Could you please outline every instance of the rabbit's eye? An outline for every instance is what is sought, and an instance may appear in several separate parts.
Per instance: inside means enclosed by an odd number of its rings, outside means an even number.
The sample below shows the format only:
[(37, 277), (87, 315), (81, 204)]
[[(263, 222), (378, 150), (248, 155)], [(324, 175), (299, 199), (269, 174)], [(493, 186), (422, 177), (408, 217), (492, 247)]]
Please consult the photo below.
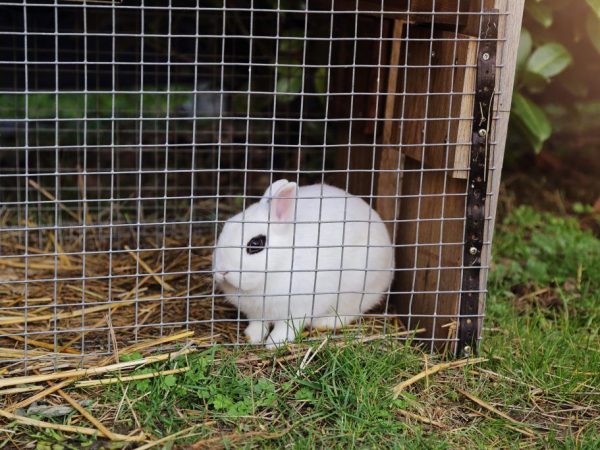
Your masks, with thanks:
[(266, 242), (266, 236), (262, 235), (260, 235), (253, 238), (247, 243), (247, 247), (246, 249), (248, 254), (255, 254), (260, 252), (264, 249)]

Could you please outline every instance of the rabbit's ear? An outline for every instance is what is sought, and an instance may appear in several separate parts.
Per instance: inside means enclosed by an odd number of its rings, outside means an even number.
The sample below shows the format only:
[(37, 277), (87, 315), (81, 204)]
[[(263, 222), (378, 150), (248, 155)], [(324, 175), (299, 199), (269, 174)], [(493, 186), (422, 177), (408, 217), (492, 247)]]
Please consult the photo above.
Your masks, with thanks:
[(284, 186), (279, 189), (273, 197), (271, 201), (271, 220), (279, 222), (286, 222), (293, 221), (295, 213), (296, 198), (297, 192), (297, 184), (294, 182), (287, 182)]
[(265, 203), (270, 201), (284, 185), (288, 184), (288, 180), (286, 179), (280, 179), (280, 180), (273, 182), (266, 190), (263, 195), (263, 196), (260, 201), (261, 203)]

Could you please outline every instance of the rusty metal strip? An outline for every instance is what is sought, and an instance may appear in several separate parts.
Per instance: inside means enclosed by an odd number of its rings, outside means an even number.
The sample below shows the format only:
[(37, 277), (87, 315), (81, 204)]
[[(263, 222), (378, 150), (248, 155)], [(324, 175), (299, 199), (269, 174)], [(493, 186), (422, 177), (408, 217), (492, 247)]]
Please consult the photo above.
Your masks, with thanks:
[(477, 67), (471, 148), (467, 191), (462, 286), (460, 299), (457, 355), (469, 356), (476, 353), (480, 322), (478, 317), (481, 283), (481, 262), (485, 216), (485, 205), (487, 189), (487, 174), (489, 150), (489, 139), (492, 124), (493, 102), (495, 86), (498, 25), (498, 10), (493, 9), (486, 11), (481, 20), (480, 42), (477, 57)]

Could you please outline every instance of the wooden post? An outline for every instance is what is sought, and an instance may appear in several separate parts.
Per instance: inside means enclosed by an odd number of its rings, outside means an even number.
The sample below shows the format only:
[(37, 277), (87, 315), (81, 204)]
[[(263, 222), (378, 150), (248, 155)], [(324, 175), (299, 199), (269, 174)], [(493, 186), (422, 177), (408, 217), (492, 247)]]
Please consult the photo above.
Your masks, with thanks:
[[(497, 120), (494, 125), (492, 139), (496, 141), (490, 160), (492, 175), (488, 183), (488, 190), (493, 193), (486, 203), (485, 215), (492, 218), (486, 222), (484, 232), (484, 242), (491, 242), (493, 237), (502, 170), (514, 83), (518, 48), (525, 0), (495, 0), (495, 8), (499, 10), (501, 14), (499, 18), (499, 34), (498, 65), (503, 69), (496, 74), (498, 94), (495, 107)], [(491, 256), (491, 247), (485, 244), (482, 253), (482, 267), (489, 267)], [(485, 309), (485, 296), (481, 295), (480, 299), (479, 312), (483, 313)], [(486, 287), (484, 283), (487, 279), (487, 270), (482, 278), (482, 291)]]

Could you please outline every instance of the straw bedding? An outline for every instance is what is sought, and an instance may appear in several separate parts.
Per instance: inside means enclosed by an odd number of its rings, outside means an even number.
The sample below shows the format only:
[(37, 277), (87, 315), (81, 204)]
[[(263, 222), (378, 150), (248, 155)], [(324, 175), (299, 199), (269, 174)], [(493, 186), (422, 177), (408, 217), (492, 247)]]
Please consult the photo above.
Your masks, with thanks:
[[(140, 231), (134, 226), (110, 230), (102, 227), (72, 229), (58, 239), (52, 228), (27, 232), (27, 240), (23, 231), (8, 231), (6, 226), (2, 233), (0, 268), (0, 374), (9, 375), (34, 368), (43, 371), (77, 367), (89, 367), (135, 343), (150, 342), (145, 353), (165, 351), (173, 342), (163, 342), (160, 338), (185, 330), (193, 331), (195, 337), (186, 337), (186, 343), (195, 345), (244, 344), (244, 317), (223, 299), (214, 287), (211, 272), (214, 225), (192, 228), (187, 224), (147, 227)], [(384, 327), (388, 333), (404, 329), (397, 321), (386, 325), (383, 317), (370, 317), (361, 324), (362, 334), (382, 334)], [(214, 204), (204, 203), (194, 207), (207, 217), (214, 212)], [(98, 217), (87, 213), (86, 224), (102, 223)], [(225, 216), (235, 208), (225, 205), (220, 208)], [(76, 218), (84, 216), (71, 211)]]

